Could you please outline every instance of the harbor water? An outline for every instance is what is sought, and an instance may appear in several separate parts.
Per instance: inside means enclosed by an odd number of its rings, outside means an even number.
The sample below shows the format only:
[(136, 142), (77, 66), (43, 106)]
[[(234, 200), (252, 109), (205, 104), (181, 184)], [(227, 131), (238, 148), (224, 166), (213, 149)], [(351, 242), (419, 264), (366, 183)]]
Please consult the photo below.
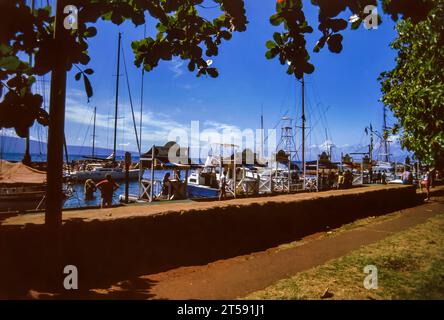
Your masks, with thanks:
[[(74, 184), (71, 186), (72, 190), (71, 196), (65, 201), (64, 206), (66, 208), (76, 208), (94, 206), (101, 206), (101, 196), (100, 191), (96, 190), (94, 199), (89, 200), (85, 200), (84, 191), (84, 183), (80, 184)], [(119, 195), (124, 195), (125, 191), (125, 181), (116, 181), (119, 186), (118, 190), (115, 191), (113, 198), (113, 204), (119, 204)], [(129, 195), (139, 195), (139, 184), (138, 180), (129, 181)], [(156, 171), (154, 178), (157, 180), (162, 180), (164, 175), (167, 171)], [(149, 171), (146, 171), (143, 178), (148, 180), (150, 175)]]
[[(89, 200), (85, 200), (84, 191), (84, 183), (78, 183), (68, 186), (71, 190), (70, 195), (64, 203), (64, 208), (77, 208), (95, 206), (101, 206), (101, 196), (100, 191), (96, 190), (94, 199)], [(113, 204), (119, 204), (119, 195), (124, 195), (125, 191), (125, 181), (117, 181), (119, 187), (114, 194), (113, 199)], [(23, 154), (15, 153), (4, 153), (2, 159), (15, 162), (22, 160)], [(139, 195), (139, 184), (138, 180), (133, 180), (129, 182), (129, 195)], [(46, 161), (46, 155), (42, 154), (31, 154), (33, 161), (40, 162)], [(163, 171), (155, 171), (154, 179), (158, 180), (162, 180), (167, 170)], [(70, 155), (69, 160), (80, 160), (84, 159), (83, 155)], [(150, 179), (150, 175), (149, 170), (144, 172), (144, 179)], [(134, 155), (131, 159), (135, 162), (138, 161), (138, 155)], [(116, 161), (123, 161), (123, 156), (116, 156)]]

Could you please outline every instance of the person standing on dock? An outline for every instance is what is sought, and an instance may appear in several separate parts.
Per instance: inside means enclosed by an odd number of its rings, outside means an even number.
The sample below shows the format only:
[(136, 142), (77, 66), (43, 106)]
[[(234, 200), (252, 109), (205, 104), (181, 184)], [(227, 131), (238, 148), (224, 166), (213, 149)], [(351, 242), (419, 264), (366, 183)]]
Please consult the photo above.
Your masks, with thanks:
[(107, 174), (105, 177), (105, 180), (100, 181), (96, 186), (101, 192), (102, 202), (102, 208), (107, 207), (111, 207), (112, 205), (112, 200), (114, 192), (119, 188), (119, 185), (113, 180), (111, 175)]
[(228, 171), (224, 170), (222, 175), (220, 176), (219, 183), (219, 201), (227, 199), (226, 198), (226, 194), (227, 172)]
[(385, 171), (383, 171), (381, 175), (381, 183), (383, 184), (387, 184), (387, 176)]
[(425, 201), (427, 201), (429, 200), (429, 196), (431, 183), (431, 175), (432, 171), (427, 168), (426, 172), (423, 179), (422, 183), (426, 190), (426, 197)]
[(402, 174), (402, 181), (404, 185), (408, 185), (413, 184), (413, 178), (412, 174), (409, 169), (407, 166)]
[(337, 189), (342, 189), (344, 188), (344, 184), (345, 180), (344, 175), (342, 171), (339, 171), (337, 179)]
[(170, 180), (170, 178), (171, 174), (168, 172), (166, 173), (165, 174), (162, 183), (162, 194), (167, 197), (167, 198), (169, 201), (172, 195), (172, 184)]

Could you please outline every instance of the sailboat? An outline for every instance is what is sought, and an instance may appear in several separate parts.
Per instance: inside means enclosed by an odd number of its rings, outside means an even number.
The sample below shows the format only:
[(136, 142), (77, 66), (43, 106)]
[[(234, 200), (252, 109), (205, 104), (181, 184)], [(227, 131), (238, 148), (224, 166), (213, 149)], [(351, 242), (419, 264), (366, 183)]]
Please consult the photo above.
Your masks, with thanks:
[[(117, 134), (118, 99), (119, 91), (120, 56), (121, 40), (121, 33), (119, 33), (118, 38), (117, 66), (116, 87), (115, 105), (114, 138), (113, 153), (108, 157), (104, 159), (97, 158), (94, 153), (95, 141), (95, 130), (96, 108), (94, 110), (93, 149), (93, 153), (91, 159), (97, 160), (97, 162), (84, 164), (77, 170), (70, 173), (69, 178), (75, 181), (83, 181), (90, 179), (96, 181), (104, 179), (108, 174), (115, 180), (124, 180), (126, 175), (123, 166), (119, 166), (116, 162)], [(129, 169), (129, 179), (136, 180), (139, 178), (139, 169)]]
[[(379, 151), (379, 156), (375, 164), (372, 168), (373, 172), (384, 172), (386, 175), (386, 180), (389, 181), (396, 179), (396, 176), (394, 164), (390, 159), (390, 146), (386, 136), (387, 126), (387, 119), (386, 108), (387, 107), (383, 106), (383, 123), (382, 134), (379, 135), (380, 141), (380, 148), (384, 148), (383, 152)], [(370, 125), (371, 134), (375, 133), (375, 132)], [(371, 142), (371, 149), (373, 149), (373, 142)]]

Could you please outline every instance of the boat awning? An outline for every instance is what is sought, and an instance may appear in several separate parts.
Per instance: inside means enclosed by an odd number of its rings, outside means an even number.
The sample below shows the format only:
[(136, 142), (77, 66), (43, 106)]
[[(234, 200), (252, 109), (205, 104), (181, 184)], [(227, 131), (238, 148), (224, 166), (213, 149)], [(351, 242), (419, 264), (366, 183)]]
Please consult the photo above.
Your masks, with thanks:
[(40, 171), (27, 166), (20, 162), (14, 163), (3, 160), (0, 160), (0, 184), (42, 184), (46, 183), (46, 172)]

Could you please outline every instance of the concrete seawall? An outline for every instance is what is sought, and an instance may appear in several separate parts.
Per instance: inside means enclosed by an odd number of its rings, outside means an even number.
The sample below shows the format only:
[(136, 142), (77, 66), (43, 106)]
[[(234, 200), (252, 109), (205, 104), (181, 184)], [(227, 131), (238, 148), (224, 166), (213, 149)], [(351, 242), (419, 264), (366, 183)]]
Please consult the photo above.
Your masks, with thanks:
[(380, 186), (313, 194), (287, 195), (256, 199), (240, 199), (223, 202), (187, 204), (172, 207), (167, 205), (126, 207), (121, 210), (121, 216), (117, 213), (110, 218), (106, 214), (102, 218), (92, 219), (87, 212), (75, 214), (66, 219), (58, 234), (48, 233), (43, 225), (38, 223), (42, 217), (32, 217), (28, 220), (7, 221), (0, 227), (0, 298), (6, 297), (23, 296), (28, 289), (47, 290), (63, 290), (63, 267), (70, 264), (78, 267), (80, 290), (108, 286), (121, 280), (143, 274), (157, 273), (181, 266), (205, 264), (209, 262), (262, 250), (299, 239), (310, 234), (339, 226), (364, 217), (383, 214), (415, 205), (418, 199), (414, 188), (403, 186)]

